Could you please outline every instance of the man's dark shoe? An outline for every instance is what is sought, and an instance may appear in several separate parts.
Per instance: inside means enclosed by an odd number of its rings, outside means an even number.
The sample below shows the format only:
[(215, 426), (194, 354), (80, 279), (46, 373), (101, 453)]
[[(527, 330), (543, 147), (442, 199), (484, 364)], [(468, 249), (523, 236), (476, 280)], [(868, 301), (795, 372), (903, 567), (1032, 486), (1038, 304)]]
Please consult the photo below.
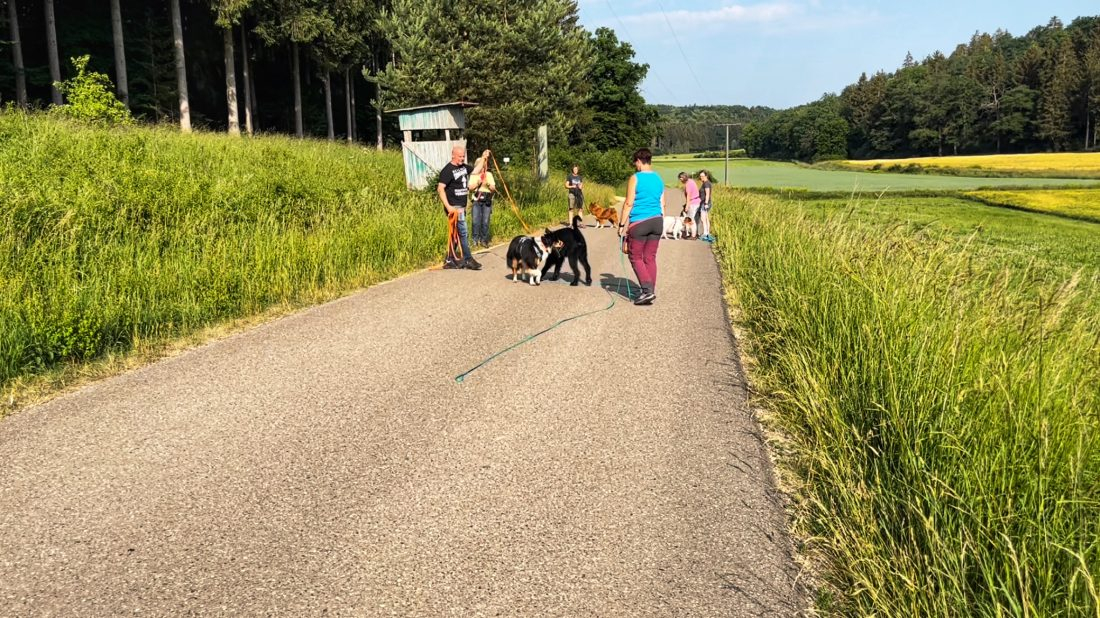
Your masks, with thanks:
[(475, 258), (470, 257), (465, 260), (463, 264), (464, 268), (472, 270), (480, 270), (483, 266), (474, 259)]
[(635, 299), (633, 304), (637, 306), (650, 305), (654, 302), (655, 298), (655, 294), (651, 293), (642, 293), (639, 297)]
[(460, 269), (464, 267), (461, 264), (453, 260), (446, 260), (443, 266), (443, 269)]

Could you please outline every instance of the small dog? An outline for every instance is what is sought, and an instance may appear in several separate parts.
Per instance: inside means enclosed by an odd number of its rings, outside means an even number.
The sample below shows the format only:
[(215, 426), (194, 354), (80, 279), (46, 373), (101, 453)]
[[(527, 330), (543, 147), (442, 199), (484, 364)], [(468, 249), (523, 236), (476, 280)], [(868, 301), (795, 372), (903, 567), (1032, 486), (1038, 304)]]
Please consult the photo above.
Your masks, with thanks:
[(555, 244), (553, 240), (547, 236), (538, 237), (518, 236), (512, 239), (507, 252), (506, 260), (512, 269), (512, 282), (518, 281), (521, 274), (526, 275), (529, 284), (533, 286), (540, 285), (543, 268), (549, 255)]
[(597, 220), (597, 228), (603, 227), (603, 222), (608, 222), (608, 226), (614, 228), (618, 226), (618, 211), (615, 207), (605, 208), (595, 203), (589, 204), (589, 211)]
[(679, 239), (683, 236), (684, 230), (684, 220), (679, 217), (669, 216), (663, 216), (663, 231), (661, 238)]
[(545, 238), (549, 237), (552, 249), (542, 270), (542, 277), (546, 279), (546, 274), (552, 267), (556, 270), (547, 280), (555, 280), (559, 278), (563, 262), (568, 259), (571, 268), (574, 276), (571, 286), (577, 286), (580, 281), (578, 262), (585, 267), (586, 274), (585, 285), (592, 285), (591, 269), (587, 257), (587, 246), (584, 238), (579, 229), (582, 217), (574, 216), (572, 226), (553, 231), (546, 230)]
[(690, 217), (684, 216), (682, 222), (683, 238), (697, 238), (697, 231), (695, 221)]

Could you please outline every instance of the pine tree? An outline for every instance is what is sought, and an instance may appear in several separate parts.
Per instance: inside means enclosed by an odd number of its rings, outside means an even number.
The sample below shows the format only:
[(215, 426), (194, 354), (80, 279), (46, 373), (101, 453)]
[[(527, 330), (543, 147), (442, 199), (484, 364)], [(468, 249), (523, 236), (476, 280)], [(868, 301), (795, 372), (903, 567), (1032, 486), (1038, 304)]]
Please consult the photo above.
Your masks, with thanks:
[(60, 65), (56, 29), (56, 20), (54, 4), (53, 0), (44, 0), (44, 5), (47, 44), (48, 59), (51, 82), (51, 97), (54, 105), (61, 105), (63, 101), (58, 85), (61, 81)]
[(12, 61), (15, 74), (16, 103), (25, 108), (28, 104), (26, 85), (26, 76), (19, 25), (18, 10), (16, 0), (7, 0), (8, 17), (12, 48)]
[(113, 41), (116, 71), (116, 86), (118, 95), (123, 104), (129, 107), (128, 77), (127, 73), (120, 0), (110, 0), (111, 8)]
[(1042, 101), (1039, 119), (1039, 136), (1048, 142), (1057, 151), (1065, 150), (1071, 146), (1071, 138), (1074, 133), (1072, 118), (1075, 94), (1079, 91), (1080, 67), (1071, 39), (1063, 37), (1057, 47), (1049, 65), (1042, 94)]
[(179, 118), (182, 132), (188, 133), (192, 131), (190, 112), (190, 104), (187, 83), (187, 77), (184, 42), (182, 28), (182, 20), (180, 12), (179, 0), (170, 0), (170, 9), (173, 28), (173, 37), (179, 107)]
[(333, 28), (332, 16), (327, 9), (331, 3), (320, 0), (262, 0), (257, 7), (259, 21), (254, 31), (269, 45), (290, 43), (291, 53), (291, 70), (293, 85), (295, 134), (299, 137), (304, 137), (304, 126), (301, 84), (301, 44), (311, 45), (321, 34)]
[(237, 101), (237, 84), (235, 66), (234, 26), (239, 22), (242, 15), (252, 0), (212, 0), (211, 7), (216, 16), (216, 24), (222, 28), (225, 74), (228, 132), (232, 135), (240, 135), (239, 111)]
[(580, 27), (574, 0), (533, 0), (524, 4), (500, 0), (458, 4), (437, 0), (395, 0), (392, 7), (380, 20), (381, 29), (388, 34), (395, 58), (379, 77), (393, 103), (403, 105), (434, 103), (461, 99), (479, 102), (481, 106), (470, 110), (467, 136), (479, 146), (490, 146), (524, 154), (530, 151), (530, 143), (539, 124), (548, 124), (553, 139), (562, 139), (571, 132), (588, 96), (587, 75), (593, 59), (587, 33)]
[(1100, 27), (1093, 31), (1090, 44), (1087, 49), (1083, 60), (1084, 70), (1084, 81), (1086, 85), (1085, 100), (1086, 107), (1085, 112), (1086, 119), (1085, 146), (1095, 149), (1097, 145), (1097, 139), (1100, 134), (1097, 124), (1100, 119)]
[(139, 36), (135, 37), (131, 30), (132, 53), (130, 59), (131, 108), (136, 115), (142, 115), (157, 122), (176, 117), (178, 110), (178, 96), (176, 80), (172, 29), (166, 8), (146, 6), (137, 29)]

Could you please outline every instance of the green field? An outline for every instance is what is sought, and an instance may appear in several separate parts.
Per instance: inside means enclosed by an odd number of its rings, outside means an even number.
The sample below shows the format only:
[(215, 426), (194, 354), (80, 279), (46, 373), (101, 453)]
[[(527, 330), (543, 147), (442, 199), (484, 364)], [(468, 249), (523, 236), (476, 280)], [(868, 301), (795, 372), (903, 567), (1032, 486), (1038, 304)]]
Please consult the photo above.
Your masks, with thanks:
[(823, 565), (827, 584), (818, 591), (818, 608), (832, 616), (1100, 616), (1100, 323), (1100, 224), (983, 205), (956, 197), (889, 197), (861, 199), (793, 199), (720, 189), (714, 212), (720, 264), (750, 352), (750, 371), (776, 426), (786, 435), (784, 465), (797, 477), (794, 520), (811, 556)]
[[(1017, 178), (989, 178), (916, 174), (899, 174), (852, 171), (832, 171), (786, 163), (747, 159), (731, 159), (729, 166), (729, 185), (734, 187), (753, 188), (799, 188), (817, 191), (869, 192), (898, 191), (967, 190), (991, 187), (1096, 186), (1100, 186), (1100, 181), (1077, 179)], [(677, 185), (677, 172), (684, 171), (694, 173), (701, 169), (709, 169), (720, 183), (724, 179), (724, 161), (720, 159), (689, 159), (685, 160), (655, 160), (654, 167), (668, 184)]]

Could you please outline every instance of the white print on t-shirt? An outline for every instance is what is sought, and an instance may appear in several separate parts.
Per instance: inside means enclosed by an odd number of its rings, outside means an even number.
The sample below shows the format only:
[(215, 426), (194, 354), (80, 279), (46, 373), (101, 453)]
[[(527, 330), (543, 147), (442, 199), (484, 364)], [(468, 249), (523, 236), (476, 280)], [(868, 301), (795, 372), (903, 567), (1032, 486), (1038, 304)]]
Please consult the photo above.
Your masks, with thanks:
[(466, 167), (458, 167), (453, 170), (453, 175), (455, 180), (462, 180), (462, 188), (456, 188), (454, 191), (456, 197), (463, 197), (468, 195), (468, 173)]

